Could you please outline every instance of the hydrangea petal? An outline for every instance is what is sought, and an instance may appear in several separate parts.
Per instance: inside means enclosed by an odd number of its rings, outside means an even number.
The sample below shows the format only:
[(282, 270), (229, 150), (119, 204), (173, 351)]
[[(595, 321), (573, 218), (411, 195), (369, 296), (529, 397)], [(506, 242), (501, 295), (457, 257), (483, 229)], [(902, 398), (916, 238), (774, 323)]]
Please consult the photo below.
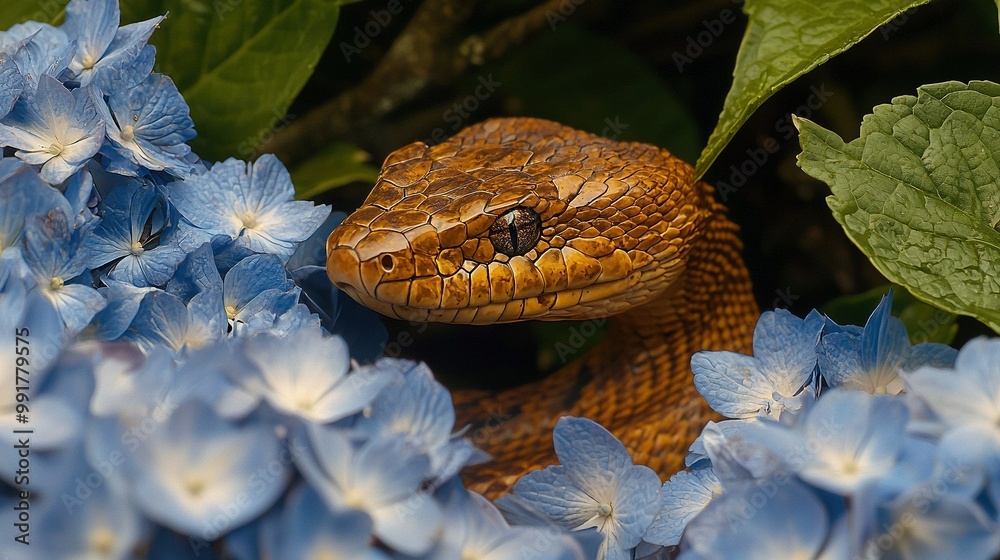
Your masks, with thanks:
[(692, 355), (691, 364), (696, 388), (714, 410), (729, 418), (751, 418), (762, 414), (770, 414), (774, 405), (773, 393), (775, 389), (762, 371), (760, 362), (753, 357), (731, 352), (702, 352)]
[[(574, 482), (567, 472), (565, 466), (550, 466), (545, 469), (529, 473), (518, 481), (513, 491), (516, 496), (541, 512), (565, 529), (576, 530), (589, 527), (589, 523), (595, 516), (597, 509), (594, 499), (575, 486)], [(553, 489), (559, 489), (558, 493)]]
[[(281, 459), (282, 449), (271, 428), (263, 423), (237, 425), (221, 418), (206, 404), (194, 399), (181, 404), (145, 441), (125, 465), (133, 500), (150, 518), (177, 531), (209, 541), (263, 513), (281, 494), (289, 477), (288, 465)], [(232, 508), (232, 498), (237, 495), (245, 497), (239, 508)], [(268, 477), (254, 476), (262, 465), (267, 465)]]
[(794, 391), (808, 383), (816, 364), (815, 348), (824, 324), (824, 318), (814, 310), (803, 320), (783, 309), (763, 313), (754, 329), (753, 354), (762, 364), (762, 369), (770, 373), (772, 382), (780, 389), (789, 388)]
[(563, 465), (574, 466), (567, 472), (577, 485), (585, 491), (596, 493), (604, 489), (595, 487), (595, 480), (603, 481), (596, 484), (601, 485), (616, 474), (625, 471), (633, 465), (631, 456), (625, 447), (619, 440), (603, 427), (589, 419), (572, 417), (563, 417), (558, 420), (553, 433), (553, 441), (557, 457)]
[(721, 482), (709, 466), (688, 471), (680, 471), (663, 484), (660, 495), (659, 509), (642, 538), (648, 542), (665, 546), (677, 545), (688, 522), (722, 492)]
[(334, 511), (329, 509), (314, 490), (307, 485), (300, 485), (289, 494), (279, 515), (267, 517), (261, 528), (261, 542), (265, 551), (261, 556), (272, 558), (347, 558), (362, 560), (387, 560), (389, 556), (371, 547), (372, 520), (363, 512), (354, 510)]
[[(775, 558), (813, 558), (826, 540), (828, 529), (828, 516), (820, 500), (800, 483), (790, 480), (782, 484), (769, 480), (747, 482), (729, 489), (688, 523), (685, 543), (694, 552), (708, 558), (724, 558), (733, 560), (754, 559), (769, 560)], [(753, 505), (748, 515), (748, 504), (764, 504)], [(764, 500), (756, 498), (759, 494)]]

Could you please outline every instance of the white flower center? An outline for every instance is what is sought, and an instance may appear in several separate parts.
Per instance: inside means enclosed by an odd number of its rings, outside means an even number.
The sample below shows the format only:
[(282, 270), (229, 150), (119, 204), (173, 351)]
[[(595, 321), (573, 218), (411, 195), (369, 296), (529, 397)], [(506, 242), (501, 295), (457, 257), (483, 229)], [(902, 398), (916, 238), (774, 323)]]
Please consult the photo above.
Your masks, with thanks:
[(99, 527), (92, 532), (90, 540), (90, 549), (104, 557), (111, 555), (114, 549), (115, 540), (116, 541), (114, 533), (106, 527)]
[(86, 53), (81, 60), (81, 64), (85, 70), (89, 70), (93, 68), (97, 61), (97, 58), (91, 53)]
[(241, 219), (244, 227), (248, 229), (253, 229), (257, 224), (257, 216), (252, 212), (248, 212), (242, 216)]
[(237, 309), (235, 305), (226, 305), (225, 310), (229, 319), (234, 319), (237, 313)]
[(609, 503), (599, 503), (598, 506), (598, 514), (602, 516), (602, 517), (606, 517), (610, 516), (613, 512), (613, 506)]
[(51, 278), (49, 287), (50, 291), (58, 291), (64, 286), (64, 282), (61, 278), (57, 277)]
[(205, 481), (199, 478), (192, 478), (187, 480), (184, 487), (190, 496), (196, 498), (203, 493), (206, 487)]
[(57, 156), (61, 154), (66, 147), (60, 142), (56, 141), (51, 144), (46, 150), (46, 152), (54, 156)]
[(345, 492), (344, 497), (346, 505), (350, 508), (357, 509), (364, 509), (366, 501), (363, 493), (352, 490)]
[(134, 255), (140, 255), (145, 251), (140, 241), (133, 241), (130, 246), (130, 252)]
[(135, 137), (133, 125), (129, 124), (124, 126), (121, 130), (121, 137), (123, 141), (129, 142), (133, 142)]
[(296, 408), (300, 411), (304, 413), (310, 412), (314, 409), (316, 402), (311, 396), (307, 395), (302, 395), (297, 399)]

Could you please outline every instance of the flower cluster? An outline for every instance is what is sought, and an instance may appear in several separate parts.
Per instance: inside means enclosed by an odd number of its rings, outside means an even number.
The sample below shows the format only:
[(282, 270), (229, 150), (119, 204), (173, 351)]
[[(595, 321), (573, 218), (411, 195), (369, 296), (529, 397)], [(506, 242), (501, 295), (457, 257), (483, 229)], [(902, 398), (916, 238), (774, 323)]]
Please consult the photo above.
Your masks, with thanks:
[(890, 314), (892, 294), (884, 297), (864, 327), (840, 326), (815, 311), (802, 320), (783, 310), (763, 313), (756, 327), (752, 357), (730, 352), (698, 352), (691, 361), (696, 386), (715, 410), (732, 419), (707, 425), (686, 459), (688, 467), (659, 487), (646, 467), (634, 466), (623, 446), (601, 427), (587, 420), (563, 418), (553, 436), (562, 465), (530, 473), (516, 485), (513, 499), (535, 509), (569, 531), (596, 527), (603, 537), (599, 559), (659, 558), (674, 554), (685, 560), (716, 558), (866, 558), (995, 558), (1000, 550), (1000, 339), (974, 339), (958, 351), (935, 342), (911, 345), (902, 322)]
[[(168, 76), (152, 72), (155, 51), (146, 41), (163, 18), (121, 26), (117, 0), (71, 0), (62, 27), (30, 22), (0, 33), (0, 346), (4, 356), (18, 356), (17, 381), (0, 385), (0, 510), (6, 512), (0, 558), (390, 558), (585, 558), (580, 545), (556, 527), (512, 527), (489, 502), (463, 488), (455, 473), (483, 455), (456, 433), (451, 397), (422, 364), (377, 358), (385, 329), (337, 292), (325, 275), (323, 242), (338, 219), (327, 207), (296, 200), (288, 172), (275, 157), (208, 164), (193, 154), (187, 143), (195, 134), (187, 106)], [(333, 333), (349, 333), (355, 348)]]

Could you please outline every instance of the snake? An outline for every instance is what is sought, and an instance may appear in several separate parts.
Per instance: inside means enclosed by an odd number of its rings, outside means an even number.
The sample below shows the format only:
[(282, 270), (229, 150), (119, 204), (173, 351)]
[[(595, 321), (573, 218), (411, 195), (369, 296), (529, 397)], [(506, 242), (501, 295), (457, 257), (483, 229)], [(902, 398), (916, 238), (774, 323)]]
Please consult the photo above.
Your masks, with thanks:
[[(366, 201), (328, 235), (327, 272), (334, 285), (364, 306), (395, 319), (477, 325), (532, 320), (581, 320), (607, 323), (605, 337), (582, 356), (544, 378), (503, 390), (463, 389), (452, 391), (457, 426), (469, 426), (489, 460), (462, 470), (466, 487), (492, 497), (508, 493), (522, 475), (556, 462), (551, 431), (561, 416), (585, 416), (604, 426), (624, 444), (637, 464), (645, 464), (666, 478), (682, 468), (688, 449), (708, 421), (720, 419), (695, 389), (689, 358), (699, 350), (751, 351), (753, 328), (759, 314), (744, 261), (738, 227), (715, 198), (714, 187), (696, 178), (694, 168), (662, 147), (610, 139), (536, 117), (505, 117), (481, 121), (432, 146), (418, 140), (389, 154)], [(505, 350), (494, 347), (471, 349), (503, 357)]]

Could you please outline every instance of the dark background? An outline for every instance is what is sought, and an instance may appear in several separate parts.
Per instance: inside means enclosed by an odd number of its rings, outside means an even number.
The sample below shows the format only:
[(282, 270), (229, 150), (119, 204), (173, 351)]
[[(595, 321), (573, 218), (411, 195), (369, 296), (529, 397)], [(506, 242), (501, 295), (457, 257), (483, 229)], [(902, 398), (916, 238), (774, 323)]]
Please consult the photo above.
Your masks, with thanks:
[[(464, 69), (457, 78), (434, 84), (384, 116), (358, 119), (347, 138), (369, 152), (376, 165), (392, 150), (414, 140), (430, 139), (437, 128), (447, 133), (492, 116), (517, 115), (547, 117), (600, 134), (653, 143), (669, 149), (693, 163), (715, 125), (727, 92), (746, 21), (739, 4), (729, 0), (611, 2), (603, 0), (564, 0), (562, 13), (552, 13), (545, 27), (504, 52), (496, 61)], [(996, 4), (987, 0), (939, 0), (902, 15), (855, 46), (779, 91), (752, 116), (704, 177), (716, 186), (735, 185), (734, 169), (753, 169), (741, 187), (728, 191), (724, 201), (742, 228), (746, 257), (761, 309), (783, 307), (801, 315), (844, 294), (855, 294), (886, 283), (861, 252), (850, 243), (826, 206), (827, 187), (803, 174), (794, 164), (799, 142), (789, 131), (789, 113), (796, 112), (849, 139), (856, 138), (862, 118), (873, 107), (898, 95), (913, 94), (921, 84), (950, 80), (998, 80), (998, 21)], [(479, 385), (510, 384), (559, 365), (550, 344), (568, 339), (571, 328), (519, 324), (491, 327), (392, 325), (388, 354), (426, 360), (438, 374)], [(310, 109), (363, 82), (404, 29), (421, 0), (398, 0), (403, 9), (346, 62), (343, 44), (357, 46), (356, 36), (389, 2), (372, 0), (346, 6), (331, 46), (291, 113), (308, 117)], [(460, 36), (485, 33), (503, 21), (523, 13), (538, 2), (480, 2)], [(320, 199), (348, 213), (360, 204), (371, 185), (354, 184), (327, 193)], [(962, 318), (956, 343), (989, 331), (976, 321)], [(501, 84), (482, 99), (474, 98), (482, 77)], [(465, 102), (475, 110), (454, 111), (454, 104)]]

